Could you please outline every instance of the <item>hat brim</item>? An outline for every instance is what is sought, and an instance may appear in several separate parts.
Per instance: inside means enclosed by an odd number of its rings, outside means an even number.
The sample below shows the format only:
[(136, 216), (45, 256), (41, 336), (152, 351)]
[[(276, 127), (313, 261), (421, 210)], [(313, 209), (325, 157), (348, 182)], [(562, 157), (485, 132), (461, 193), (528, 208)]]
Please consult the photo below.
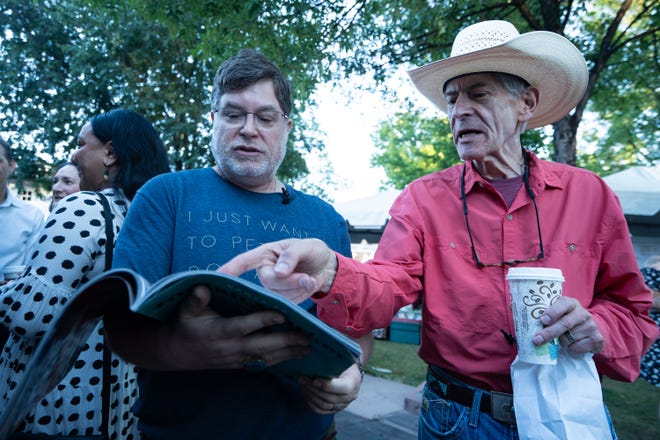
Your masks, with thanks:
[(448, 80), (464, 74), (484, 72), (499, 72), (512, 74), (522, 78), (540, 90), (540, 100), (534, 115), (528, 122), (527, 127), (534, 128), (553, 123), (561, 119), (575, 107), (586, 91), (588, 76), (585, 60), (577, 48), (565, 38), (558, 34), (545, 31), (536, 31), (523, 34), (497, 46), (468, 53), (433, 62), (407, 72), (413, 83), (419, 91), (443, 112), (447, 114), (447, 105), (441, 89)]

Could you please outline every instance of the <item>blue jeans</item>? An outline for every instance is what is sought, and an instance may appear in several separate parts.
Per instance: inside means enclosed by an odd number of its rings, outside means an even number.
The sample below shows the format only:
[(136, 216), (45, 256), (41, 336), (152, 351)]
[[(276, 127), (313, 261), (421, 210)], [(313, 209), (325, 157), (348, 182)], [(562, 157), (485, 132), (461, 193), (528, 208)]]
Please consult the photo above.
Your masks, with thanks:
[[(473, 410), (468, 407), (452, 401), (446, 400), (438, 394), (428, 385), (436, 380), (427, 372), (427, 381), (423, 391), (419, 420), (418, 440), (452, 439), (473, 440), (491, 439), (496, 440), (502, 439), (513, 440), (519, 439), (516, 427), (493, 419), (489, 414), (482, 412), (477, 409)], [(465, 387), (474, 388), (464, 384)]]
[[(444, 399), (428, 385), (436, 380), (427, 372), (427, 381), (423, 391), (419, 420), (418, 440), (456, 439), (465, 440), (518, 440), (519, 438), (516, 426), (493, 419), (490, 414)], [(476, 391), (475, 400), (479, 397), (482, 391), (457, 380), (453, 380), (453, 382)], [(618, 440), (610, 417), (609, 411), (605, 408), (613, 440)], [(478, 401), (475, 408), (478, 408)]]

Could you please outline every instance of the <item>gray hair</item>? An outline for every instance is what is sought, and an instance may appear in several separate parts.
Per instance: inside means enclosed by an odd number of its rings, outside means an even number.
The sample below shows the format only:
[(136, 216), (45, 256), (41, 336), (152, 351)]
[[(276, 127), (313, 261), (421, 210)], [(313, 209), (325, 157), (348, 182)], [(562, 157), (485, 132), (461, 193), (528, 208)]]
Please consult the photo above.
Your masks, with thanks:
[(500, 72), (493, 72), (493, 74), (501, 83), (508, 93), (519, 98), (530, 85), (526, 80), (518, 76), (506, 73)]

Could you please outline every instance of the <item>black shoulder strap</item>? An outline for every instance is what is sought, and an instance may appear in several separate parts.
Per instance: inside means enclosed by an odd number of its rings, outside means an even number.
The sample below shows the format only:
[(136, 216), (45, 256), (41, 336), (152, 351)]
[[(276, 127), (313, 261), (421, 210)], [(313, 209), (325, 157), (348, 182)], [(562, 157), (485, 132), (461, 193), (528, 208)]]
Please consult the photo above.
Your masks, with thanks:
[[(110, 394), (111, 368), (111, 353), (106, 342), (104, 343), (103, 358), (103, 371), (102, 394), (102, 420), (100, 430), (104, 439), (109, 439)], [(112, 267), (112, 263), (114, 244), (114, 225), (112, 219), (112, 212), (108, 200), (105, 195), (99, 192), (98, 194), (103, 206), (103, 215), (105, 220), (106, 240), (105, 267), (106, 272)]]
[(109, 202), (106, 196), (102, 193), (98, 193), (100, 199), (103, 206), (103, 213), (105, 221), (106, 241), (105, 269), (107, 271), (112, 267), (112, 263), (114, 244), (114, 225), (112, 221), (112, 212), (110, 208)]

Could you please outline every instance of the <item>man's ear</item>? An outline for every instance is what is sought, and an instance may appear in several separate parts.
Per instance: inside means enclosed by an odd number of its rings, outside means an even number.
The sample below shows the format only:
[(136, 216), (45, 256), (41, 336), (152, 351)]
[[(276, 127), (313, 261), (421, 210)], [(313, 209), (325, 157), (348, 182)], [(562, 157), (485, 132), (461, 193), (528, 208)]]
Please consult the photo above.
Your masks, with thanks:
[(105, 166), (110, 167), (114, 165), (117, 159), (116, 158), (112, 144), (112, 140), (111, 140), (106, 143), (105, 148), (106, 148), (105, 155), (107, 157), (104, 157), (103, 162)]
[(538, 106), (539, 101), (540, 97), (540, 93), (539, 89), (533, 86), (529, 86), (523, 93), (522, 98), (522, 105), (520, 111), (520, 115), (519, 120), (522, 122), (526, 122), (531, 119)]

